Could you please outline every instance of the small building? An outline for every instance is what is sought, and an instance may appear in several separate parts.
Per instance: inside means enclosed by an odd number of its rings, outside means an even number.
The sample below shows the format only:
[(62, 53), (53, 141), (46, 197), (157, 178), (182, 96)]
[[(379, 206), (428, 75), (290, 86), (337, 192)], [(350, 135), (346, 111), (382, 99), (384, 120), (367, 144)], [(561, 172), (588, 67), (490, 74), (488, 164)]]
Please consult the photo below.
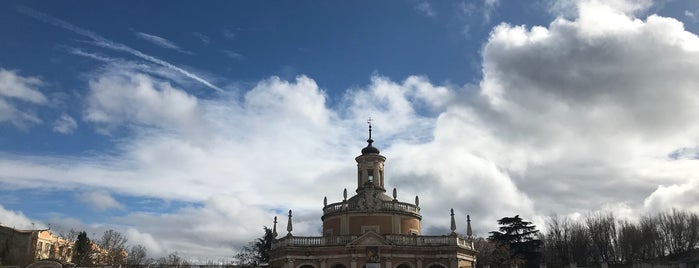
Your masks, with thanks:
[(0, 265), (8, 265), (25, 266), (40, 260), (53, 260), (65, 263), (71, 263), (73, 254), (74, 242), (69, 240), (64, 239), (52, 233), (49, 229), (37, 230), (22, 230), (0, 225)]
[[(355, 159), (357, 166), (357, 188), (354, 195), (348, 198), (347, 189), (344, 190), (344, 200), (328, 204), (325, 197), (322, 218), (323, 235), (315, 237), (300, 237), (292, 235), (292, 210), (289, 211), (286, 235), (273, 241), (270, 256), (270, 267), (275, 268), (470, 268), (475, 267), (476, 255), (473, 245), (470, 219), (467, 215), (467, 235), (463, 236), (455, 232), (456, 228), (453, 209), (451, 211), (451, 233), (439, 236), (422, 235), (419, 197), (415, 197), (414, 203), (399, 201), (394, 187), (392, 197), (386, 195), (384, 171), (386, 157), (380, 154), (379, 150), (372, 145), (371, 130), (370, 124), (368, 144)], [(275, 216), (273, 235), (277, 236)]]

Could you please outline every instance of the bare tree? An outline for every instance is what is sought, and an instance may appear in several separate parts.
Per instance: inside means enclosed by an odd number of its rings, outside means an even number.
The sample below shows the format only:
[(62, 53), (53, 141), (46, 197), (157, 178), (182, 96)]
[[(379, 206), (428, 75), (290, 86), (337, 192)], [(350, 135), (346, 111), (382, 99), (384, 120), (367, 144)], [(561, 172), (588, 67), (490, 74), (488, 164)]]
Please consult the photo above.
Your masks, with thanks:
[(146, 264), (147, 258), (147, 252), (146, 248), (142, 245), (138, 244), (139, 245), (132, 246), (129, 251), (128, 258), (128, 264), (131, 265), (141, 265)]
[(622, 263), (632, 264), (643, 259), (643, 248), (644, 246), (643, 233), (639, 225), (634, 224), (626, 220), (619, 222), (618, 235), (618, 246), (617, 250)]
[(126, 242), (128, 241), (120, 232), (110, 229), (105, 231), (102, 237), (99, 241), (98, 244), (100, 248), (107, 251), (106, 264), (112, 266), (118, 266), (126, 264), (127, 250)]
[(585, 220), (592, 245), (593, 260), (598, 263), (604, 262), (609, 263), (617, 263), (619, 258), (617, 256), (615, 249), (617, 244), (616, 229), (616, 221), (612, 213), (604, 214), (598, 213), (596, 214), (588, 215)]
[(546, 223), (548, 232), (545, 237), (544, 253), (548, 263), (550, 263), (555, 266), (564, 266), (570, 263), (571, 259), (569, 250), (570, 248), (570, 227), (571, 223), (568, 218), (561, 218), (555, 215), (554, 214)]
[(587, 264), (590, 258), (591, 254), (591, 242), (590, 238), (588, 234), (588, 229), (581, 223), (575, 222), (570, 223), (569, 250), (571, 261), (583, 266)]
[(473, 248), (477, 251), (476, 258), (477, 262), (476, 267), (483, 267), (487, 265), (491, 267), (498, 267), (502, 266), (509, 267), (509, 263), (510, 255), (509, 251), (505, 248), (498, 248), (497, 243), (481, 237), (473, 239)]
[(675, 255), (687, 252), (695, 248), (699, 239), (699, 231), (697, 227), (699, 224), (699, 217), (695, 214), (691, 214), (685, 211), (681, 211), (674, 209), (670, 212), (659, 213), (657, 217), (657, 225), (664, 251), (663, 253)]
[(169, 256), (159, 258), (156, 262), (156, 264), (160, 266), (181, 267), (186, 267), (190, 266), (189, 262), (188, 262), (181, 257), (178, 252), (173, 252), (168, 255)]

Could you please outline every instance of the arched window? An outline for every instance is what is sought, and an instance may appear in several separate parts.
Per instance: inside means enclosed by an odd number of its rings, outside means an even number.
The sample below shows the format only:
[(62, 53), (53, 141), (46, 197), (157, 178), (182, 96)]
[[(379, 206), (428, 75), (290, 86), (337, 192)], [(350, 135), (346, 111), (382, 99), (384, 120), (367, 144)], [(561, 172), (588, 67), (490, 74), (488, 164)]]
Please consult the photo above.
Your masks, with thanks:
[(433, 263), (428, 266), (426, 267), (429, 268), (445, 268), (447, 267), (442, 264), (438, 263)]
[(331, 268), (347, 268), (344, 264), (338, 263), (336, 265), (335, 263), (332, 267), (331, 265)]
[(410, 264), (406, 263), (402, 263), (397, 266), (395, 267), (398, 268), (413, 268)]

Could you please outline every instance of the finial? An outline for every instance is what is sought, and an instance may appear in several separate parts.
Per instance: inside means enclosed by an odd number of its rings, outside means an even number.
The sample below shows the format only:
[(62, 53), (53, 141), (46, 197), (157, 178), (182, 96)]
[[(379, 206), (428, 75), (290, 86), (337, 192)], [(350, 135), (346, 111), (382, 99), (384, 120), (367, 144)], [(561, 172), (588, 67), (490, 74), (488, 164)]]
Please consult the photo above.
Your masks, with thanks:
[(327, 206), (327, 196), (325, 196), (324, 199), (323, 204), (324, 202), (324, 207)]
[(456, 226), (455, 220), (454, 218), (454, 214), (455, 216), (453, 208), (451, 208), (451, 233), (454, 234), (455, 234)]
[(371, 124), (373, 120), (372, 120), (370, 116), (369, 119), (367, 121), (369, 128), (369, 140), (373, 139), (371, 138), (372, 126)]
[(472, 237), (472, 233), (471, 222), (470, 215), (467, 215), (467, 235), (469, 238)]
[(273, 237), (277, 237), (278, 233), (277, 232), (277, 216), (275, 216), (274, 219), (273, 229), (272, 233)]
[(347, 199), (347, 195), (348, 195), (346, 187), (343, 192), (343, 194), (344, 200), (342, 201), (346, 201)]
[(292, 226), (292, 210), (289, 210), (288, 217), (287, 230), (288, 232), (287, 236), (291, 236), (292, 235), (291, 233), (293, 229)]
[(395, 187), (393, 189), (393, 197), (394, 201), (397, 201), (397, 191)]
[(419, 198), (416, 194), (415, 201), (415, 205), (419, 207)]

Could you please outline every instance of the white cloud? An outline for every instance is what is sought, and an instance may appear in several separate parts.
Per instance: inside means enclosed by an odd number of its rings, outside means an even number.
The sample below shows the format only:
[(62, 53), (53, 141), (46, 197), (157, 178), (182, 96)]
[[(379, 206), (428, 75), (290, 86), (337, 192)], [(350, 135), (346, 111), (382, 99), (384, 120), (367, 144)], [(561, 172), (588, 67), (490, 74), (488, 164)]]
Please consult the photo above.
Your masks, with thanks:
[(128, 71), (103, 72), (89, 82), (90, 92), (87, 98), (87, 108), (84, 116), (86, 121), (94, 122), (112, 128), (123, 123), (135, 123), (185, 130), (197, 130), (199, 117), (196, 98), (181, 90), (173, 87), (167, 82), (160, 81), (149, 76)]
[(14, 211), (5, 209), (1, 204), (0, 207), (0, 225), (12, 228), (21, 229), (27, 229), (46, 228), (46, 226), (42, 223), (34, 221), (25, 216), (22, 212), (18, 211)]
[(169, 40), (162, 37), (146, 33), (141, 32), (137, 32), (136, 35), (141, 38), (151, 43), (163, 48), (171, 49), (177, 51), (181, 53), (192, 55), (193, 53), (190, 51), (185, 50), (181, 48), (173, 42)]
[(85, 192), (75, 195), (77, 199), (97, 211), (104, 211), (112, 209), (124, 209), (124, 205), (120, 203), (115, 199), (106, 191), (91, 191)]
[[(131, 226), (130, 236), (156, 250), (173, 249), (214, 256), (229, 254), (224, 245), (240, 246), (261, 233), (260, 225), (270, 225), (273, 215), (281, 216), (278, 230), (284, 230), (286, 209), (294, 209), (295, 235), (317, 235), (323, 195), (333, 202), (342, 200), (342, 188), (355, 189), (355, 157), (363, 146), (367, 131), (364, 122), (370, 115), (374, 120), (376, 146), (388, 157), (386, 165), (387, 188), (398, 187), (399, 200), (413, 202), (415, 195), (420, 195), (424, 230), (435, 233), (448, 230), (449, 208), (455, 207), (459, 224), (464, 222), (465, 214), (471, 214), (475, 233), (482, 235), (491, 230), (496, 218), (516, 214), (538, 221), (553, 212), (563, 215), (581, 215), (590, 210), (614, 211), (620, 215), (637, 215), (671, 206), (695, 211), (698, 167), (692, 157), (669, 157), (672, 153), (699, 146), (699, 92), (697, 36), (685, 30), (679, 21), (654, 15), (642, 19), (634, 17), (634, 7), (605, 6), (601, 1), (579, 1), (574, 19), (558, 18), (547, 26), (526, 27), (502, 24), (495, 28), (483, 49), (483, 79), (480, 84), (461, 87), (435, 85), (424, 77), (412, 76), (400, 81), (375, 75), (367, 85), (354, 87), (331, 106), (323, 89), (310, 77), (300, 76), (290, 82), (274, 76), (257, 83), (239, 96), (225, 95), (209, 100), (199, 99), (144, 73), (105, 72), (92, 79), (86, 118), (100, 124), (132, 126), (134, 134), (119, 144), (118, 154), (93, 158), (61, 159), (47, 157), (1, 158), (0, 181), (20, 187), (35, 188), (56, 185), (70, 189), (90, 187), (128, 195), (188, 201), (200, 204), (162, 215), (134, 212), (118, 219), (121, 224)], [(205, 129), (207, 139), (202, 139), (174, 129)]]
[(33, 77), (26, 77), (19, 75), (16, 71), (0, 68), (0, 123), (5, 122), (9, 122), (20, 128), (24, 128), (32, 124), (37, 124), (43, 122), (31, 111), (17, 108), (18, 103), (29, 103), (37, 105), (45, 105), (48, 103), (47, 98), (37, 89), (44, 84), (39, 78)]
[(54, 123), (53, 131), (64, 134), (69, 134), (73, 132), (74, 132), (78, 125), (74, 118), (66, 114), (62, 114)]

